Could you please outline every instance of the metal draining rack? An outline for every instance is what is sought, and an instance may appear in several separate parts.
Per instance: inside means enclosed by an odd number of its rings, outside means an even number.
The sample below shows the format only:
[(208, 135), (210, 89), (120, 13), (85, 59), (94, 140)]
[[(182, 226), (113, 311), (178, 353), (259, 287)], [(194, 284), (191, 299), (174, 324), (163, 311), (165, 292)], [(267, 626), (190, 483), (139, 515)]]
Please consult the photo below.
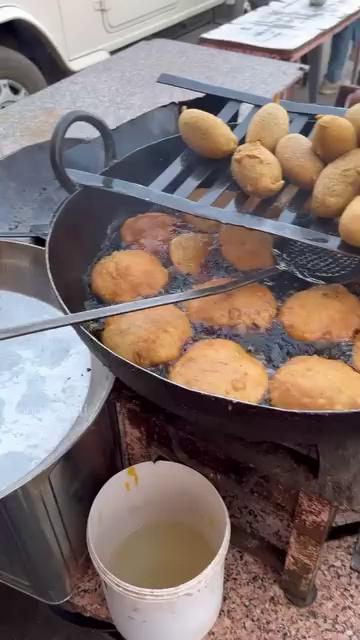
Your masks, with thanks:
[[(337, 233), (337, 221), (314, 218), (307, 210), (308, 206), (309, 193), (287, 182), (281, 192), (274, 197), (263, 200), (246, 196), (231, 178), (228, 161), (212, 161), (196, 156), (196, 165), (194, 169), (194, 155), (189, 149), (181, 152), (161, 174), (149, 185), (152, 189), (168, 192), (177, 197), (187, 198), (199, 187), (206, 186), (207, 190), (195, 203), (200, 206), (212, 207), (225, 190), (236, 192), (224, 208), (225, 213), (236, 209), (239, 215), (243, 214), (271, 220), (271, 226), (275, 223), (279, 232), (284, 232), (287, 237), (294, 237), (291, 233), (291, 225), (303, 229), (302, 240), (306, 240), (306, 230), (329, 235), (327, 247), (352, 255), (358, 252), (342, 243)], [(222, 98), (228, 100), (216, 116), (228, 123), (237, 122), (239, 110), (243, 104), (249, 106), (245, 117), (233, 129), (241, 144), (244, 140), (249, 122), (260, 107), (269, 102), (267, 98), (212, 85), (195, 80), (163, 73), (158, 79), (160, 83)], [(288, 110), (290, 124), (288, 133), (300, 133), (306, 136), (310, 136), (315, 123), (315, 116), (327, 114), (342, 115), (345, 110), (341, 108), (297, 103), (283, 99), (280, 103)], [(259, 229), (266, 231), (267, 225), (259, 220)], [(317, 245), (324, 247), (325, 243), (320, 241)], [(308, 238), (314, 239), (311, 233)]]
[[(229, 168), (229, 159), (217, 161), (201, 158), (183, 145), (179, 136), (174, 136), (151, 145), (151, 153), (155, 154), (166, 148), (166, 154), (171, 156), (169, 163), (160, 162), (160, 171), (147, 186), (112, 176), (111, 167), (116, 160), (115, 145), (111, 131), (106, 124), (93, 116), (79, 112), (68, 124), (63, 126), (62, 133), (54, 134), (52, 161), (54, 170), (60, 182), (70, 193), (80, 185), (103, 189), (147, 201), (153, 204), (225, 223), (262, 231), (348, 256), (359, 256), (359, 251), (342, 242), (337, 233), (337, 222), (333, 220), (317, 219), (309, 211), (309, 193), (287, 182), (279, 194), (263, 200), (246, 196), (233, 181)], [(99, 129), (110, 153), (107, 158), (109, 171), (100, 175), (74, 169), (65, 170), (61, 151), (64, 135), (72, 122), (85, 119)], [(222, 98), (226, 102), (217, 114), (223, 121), (234, 124), (234, 132), (242, 144), (250, 120), (260, 107), (270, 101), (269, 99), (163, 73), (157, 81), (204, 94), (209, 98)], [(310, 136), (315, 123), (315, 115), (320, 114), (341, 114), (345, 111), (339, 108), (280, 101), (289, 113), (290, 132)], [(224, 208), (217, 207), (216, 202), (222, 193), (229, 190), (235, 192)], [(206, 192), (195, 202), (189, 198), (195, 189), (206, 185)], [(247, 115), (238, 123), (239, 109), (244, 104), (249, 105)]]

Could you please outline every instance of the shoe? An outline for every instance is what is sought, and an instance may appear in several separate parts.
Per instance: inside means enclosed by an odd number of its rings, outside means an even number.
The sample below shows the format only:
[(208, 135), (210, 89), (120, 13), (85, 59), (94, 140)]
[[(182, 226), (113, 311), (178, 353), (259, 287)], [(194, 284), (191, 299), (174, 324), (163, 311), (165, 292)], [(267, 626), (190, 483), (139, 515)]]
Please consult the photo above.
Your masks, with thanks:
[(325, 79), (324, 79), (320, 87), (319, 92), (322, 95), (329, 95), (336, 94), (339, 88), (340, 84), (339, 82), (332, 83)]

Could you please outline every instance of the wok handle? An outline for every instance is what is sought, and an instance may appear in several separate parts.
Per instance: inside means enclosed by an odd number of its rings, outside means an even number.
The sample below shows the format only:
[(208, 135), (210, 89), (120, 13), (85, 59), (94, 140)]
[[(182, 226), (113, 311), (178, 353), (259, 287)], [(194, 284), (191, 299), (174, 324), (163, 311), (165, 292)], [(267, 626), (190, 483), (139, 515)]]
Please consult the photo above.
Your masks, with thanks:
[(79, 122), (86, 123), (94, 127), (100, 134), (104, 145), (105, 161), (105, 168), (111, 165), (116, 159), (116, 146), (114, 137), (112, 131), (103, 120), (92, 114), (81, 110), (72, 111), (62, 116), (56, 125), (50, 141), (50, 159), (53, 171), (57, 179), (61, 185), (70, 195), (79, 189), (79, 185), (70, 178), (64, 165), (64, 141), (67, 131), (74, 123)]

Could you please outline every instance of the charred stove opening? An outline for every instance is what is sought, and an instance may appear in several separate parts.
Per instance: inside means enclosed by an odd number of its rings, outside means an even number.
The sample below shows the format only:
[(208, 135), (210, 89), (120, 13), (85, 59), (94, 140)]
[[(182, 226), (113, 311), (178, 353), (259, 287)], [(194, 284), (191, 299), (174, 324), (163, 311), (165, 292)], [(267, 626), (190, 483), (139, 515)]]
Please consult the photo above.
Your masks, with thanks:
[(336, 540), (341, 539), (348, 536), (356, 536), (360, 535), (360, 520), (358, 521), (350, 522), (345, 524), (333, 526), (330, 530), (328, 535), (327, 540)]
[(161, 455), (156, 454), (151, 457), (151, 461), (155, 464), (158, 462), (164, 461), (165, 462), (172, 462), (171, 458), (163, 455)]
[(314, 478), (318, 478), (320, 471), (320, 455), (318, 447), (314, 445), (306, 446), (298, 445), (298, 448), (295, 448), (295, 445), (290, 446), (285, 444), (279, 444), (278, 447), (280, 451), (286, 452), (297, 466), (304, 466)]

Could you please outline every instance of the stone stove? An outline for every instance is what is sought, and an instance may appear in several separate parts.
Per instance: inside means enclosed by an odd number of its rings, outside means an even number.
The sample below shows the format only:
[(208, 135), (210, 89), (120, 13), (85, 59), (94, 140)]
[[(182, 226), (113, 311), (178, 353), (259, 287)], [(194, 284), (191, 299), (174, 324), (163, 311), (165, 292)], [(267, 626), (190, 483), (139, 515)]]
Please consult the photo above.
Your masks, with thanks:
[[(147, 460), (168, 459), (192, 466), (209, 478), (221, 493), (229, 509), (233, 526), (232, 543), (239, 548), (259, 558), (279, 573), (281, 586), (289, 600), (300, 607), (312, 604), (316, 596), (316, 578), (322, 549), (327, 540), (353, 534), (355, 542), (360, 525), (360, 501), (355, 505), (357, 498), (347, 485), (348, 476), (345, 468), (342, 478), (338, 466), (328, 483), (320, 471), (320, 462), (316, 447), (292, 447), (268, 442), (254, 443), (223, 435), (207, 437), (205, 428), (197, 428), (178, 417), (165, 412), (118, 384), (114, 396), (121, 435), (123, 465), (128, 466)], [(360, 570), (360, 550), (358, 542), (354, 547), (352, 570)]]

